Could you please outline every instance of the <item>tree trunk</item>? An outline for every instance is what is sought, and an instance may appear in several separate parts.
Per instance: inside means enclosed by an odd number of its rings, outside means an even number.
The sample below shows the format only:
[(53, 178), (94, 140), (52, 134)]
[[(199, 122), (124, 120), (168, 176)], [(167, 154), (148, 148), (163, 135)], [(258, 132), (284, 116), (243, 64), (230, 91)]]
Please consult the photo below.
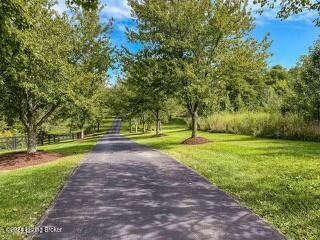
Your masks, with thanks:
[(133, 129), (132, 124), (132, 120), (130, 119), (129, 121), (130, 133), (132, 133), (132, 127)]
[(36, 127), (32, 125), (28, 125), (30, 126), (28, 127), (26, 132), (27, 134), (27, 153), (30, 154), (36, 153), (37, 150), (36, 149), (37, 144), (36, 141)]
[(80, 137), (82, 139), (86, 138), (85, 137), (85, 129), (86, 119), (84, 118), (83, 117), (80, 121), (80, 125), (79, 125), (81, 130)]
[(145, 135), (146, 131), (146, 125), (144, 121), (143, 123), (143, 132)]
[(161, 126), (160, 127), (161, 124), (159, 116), (159, 111), (157, 108), (156, 113), (156, 135), (158, 136), (160, 134), (160, 130)]
[(85, 136), (84, 131), (84, 127), (82, 127), (81, 130), (81, 139), (84, 139)]
[(138, 124), (136, 122), (135, 127), (135, 133), (138, 133)]
[(161, 124), (160, 119), (158, 119), (156, 125), (156, 135), (160, 135), (161, 131)]
[(142, 119), (142, 123), (143, 127), (142, 125), (143, 130), (143, 134), (147, 133), (146, 132), (146, 125), (145, 116), (143, 115)]
[(319, 97), (317, 107), (317, 119), (318, 125), (320, 128), (320, 95)]
[(192, 121), (192, 138), (198, 137), (197, 136), (197, 132), (198, 128), (197, 124), (198, 120), (198, 116), (197, 111), (193, 111), (195, 112), (191, 113)]

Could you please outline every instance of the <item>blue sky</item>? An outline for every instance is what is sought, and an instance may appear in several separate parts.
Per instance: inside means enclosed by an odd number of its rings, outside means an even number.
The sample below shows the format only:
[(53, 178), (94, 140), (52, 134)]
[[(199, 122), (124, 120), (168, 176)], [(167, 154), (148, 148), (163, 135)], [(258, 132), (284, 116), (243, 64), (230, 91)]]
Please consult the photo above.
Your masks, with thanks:
[[(261, 15), (255, 14), (256, 20), (256, 27), (252, 33), (255, 38), (260, 39), (267, 33), (269, 32), (272, 43), (270, 51), (273, 55), (268, 61), (270, 66), (280, 64), (287, 68), (293, 67), (302, 55), (307, 53), (309, 48), (319, 36), (320, 32), (320, 28), (314, 26), (312, 21), (317, 13), (308, 12), (290, 17), (288, 20), (282, 21), (276, 18), (276, 10), (267, 10)], [(111, 36), (113, 44), (120, 48), (123, 44), (131, 49), (136, 48), (136, 46), (128, 43), (124, 34), (125, 26), (132, 27), (132, 22), (130, 18), (130, 10), (126, 0), (102, 0), (102, 3), (107, 5), (103, 10), (101, 14), (101, 21), (105, 22), (112, 17), (115, 19), (114, 25), (114, 29)], [(63, 12), (65, 9), (64, 0), (59, 0), (56, 9)], [(254, 11), (258, 6), (252, 5)]]

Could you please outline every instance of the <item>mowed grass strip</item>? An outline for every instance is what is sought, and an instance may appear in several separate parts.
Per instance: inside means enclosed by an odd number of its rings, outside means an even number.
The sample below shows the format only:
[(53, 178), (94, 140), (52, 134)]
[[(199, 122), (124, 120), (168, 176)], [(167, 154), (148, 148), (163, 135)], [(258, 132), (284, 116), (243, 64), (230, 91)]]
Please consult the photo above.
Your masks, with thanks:
[(153, 133), (142, 135), (129, 135), (125, 123), (121, 132), (135, 141), (165, 152), (193, 169), (239, 201), (243, 205), (249, 208), (283, 233), (290, 239), (320, 239), (320, 143), (295, 141), (264, 139), (249, 136), (225, 134), (216, 134), (201, 132), (199, 135), (212, 141), (211, 143), (193, 146), (180, 144), (185, 139), (190, 137), (190, 133), (181, 122), (177, 121), (175, 123), (164, 126), (164, 132), (167, 136), (159, 138), (152, 137)]
[(5, 232), (5, 228), (10, 227), (32, 227), (36, 225), (45, 211), (50, 205), (68, 177), (70, 173), (78, 164), (81, 159), (93, 148), (97, 141), (106, 131), (112, 125), (113, 119), (109, 119), (104, 122), (103, 130), (99, 133), (88, 136), (85, 140), (70, 141), (68, 142), (43, 146), (38, 148), (50, 152), (57, 152), (61, 153), (65, 156), (52, 162), (9, 171), (0, 171), (0, 239), (24, 239), (23, 235), (14, 233), (10, 234)]

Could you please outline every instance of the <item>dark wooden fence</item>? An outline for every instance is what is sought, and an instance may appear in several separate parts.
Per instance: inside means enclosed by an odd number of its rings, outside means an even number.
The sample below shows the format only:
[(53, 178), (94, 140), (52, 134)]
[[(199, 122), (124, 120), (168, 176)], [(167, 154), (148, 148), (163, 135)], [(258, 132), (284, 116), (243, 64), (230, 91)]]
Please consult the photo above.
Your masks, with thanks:
[[(40, 133), (37, 137), (37, 144), (40, 145), (46, 145), (56, 143), (63, 141), (79, 139), (81, 138), (81, 134), (79, 133), (61, 134), (63, 135), (50, 134)], [(15, 136), (11, 137), (0, 137), (0, 150), (3, 149), (9, 149), (7, 150), (14, 149), (18, 149), (25, 148), (26, 146), (26, 137), (24, 136)]]
[(11, 137), (1, 137), (0, 140), (0, 150), (3, 149), (16, 149), (25, 148), (26, 144), (25, 137), (23, 136), (15, 136)]

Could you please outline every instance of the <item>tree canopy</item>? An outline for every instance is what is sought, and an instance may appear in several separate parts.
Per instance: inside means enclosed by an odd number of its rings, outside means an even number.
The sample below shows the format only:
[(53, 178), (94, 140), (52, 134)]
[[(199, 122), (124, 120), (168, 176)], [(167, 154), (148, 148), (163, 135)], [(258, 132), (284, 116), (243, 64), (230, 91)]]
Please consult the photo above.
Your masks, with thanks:
[(75, 28), (76, 39), (74, 52), (72, 54), (72, 63), (74, 67), (77, 78), (74, 84), (73, 100), (70, 105), (70, 109), (71, 117), (74, 118), (82, 132), (82, 139), (84, 136), (84, 125), (90, 120), (97, 120), (100, 114), (103, 100), (107, 82), (107, 70), (113, 65), (113, 59), (112, 55), (113, 51), (109, 36), (112, 25), (111, 21), (103, 27), (100, 22), (100, 15), (101, 8), (85, 10), (77, 7), (72, 9), (73, 13), (72, 23)]

